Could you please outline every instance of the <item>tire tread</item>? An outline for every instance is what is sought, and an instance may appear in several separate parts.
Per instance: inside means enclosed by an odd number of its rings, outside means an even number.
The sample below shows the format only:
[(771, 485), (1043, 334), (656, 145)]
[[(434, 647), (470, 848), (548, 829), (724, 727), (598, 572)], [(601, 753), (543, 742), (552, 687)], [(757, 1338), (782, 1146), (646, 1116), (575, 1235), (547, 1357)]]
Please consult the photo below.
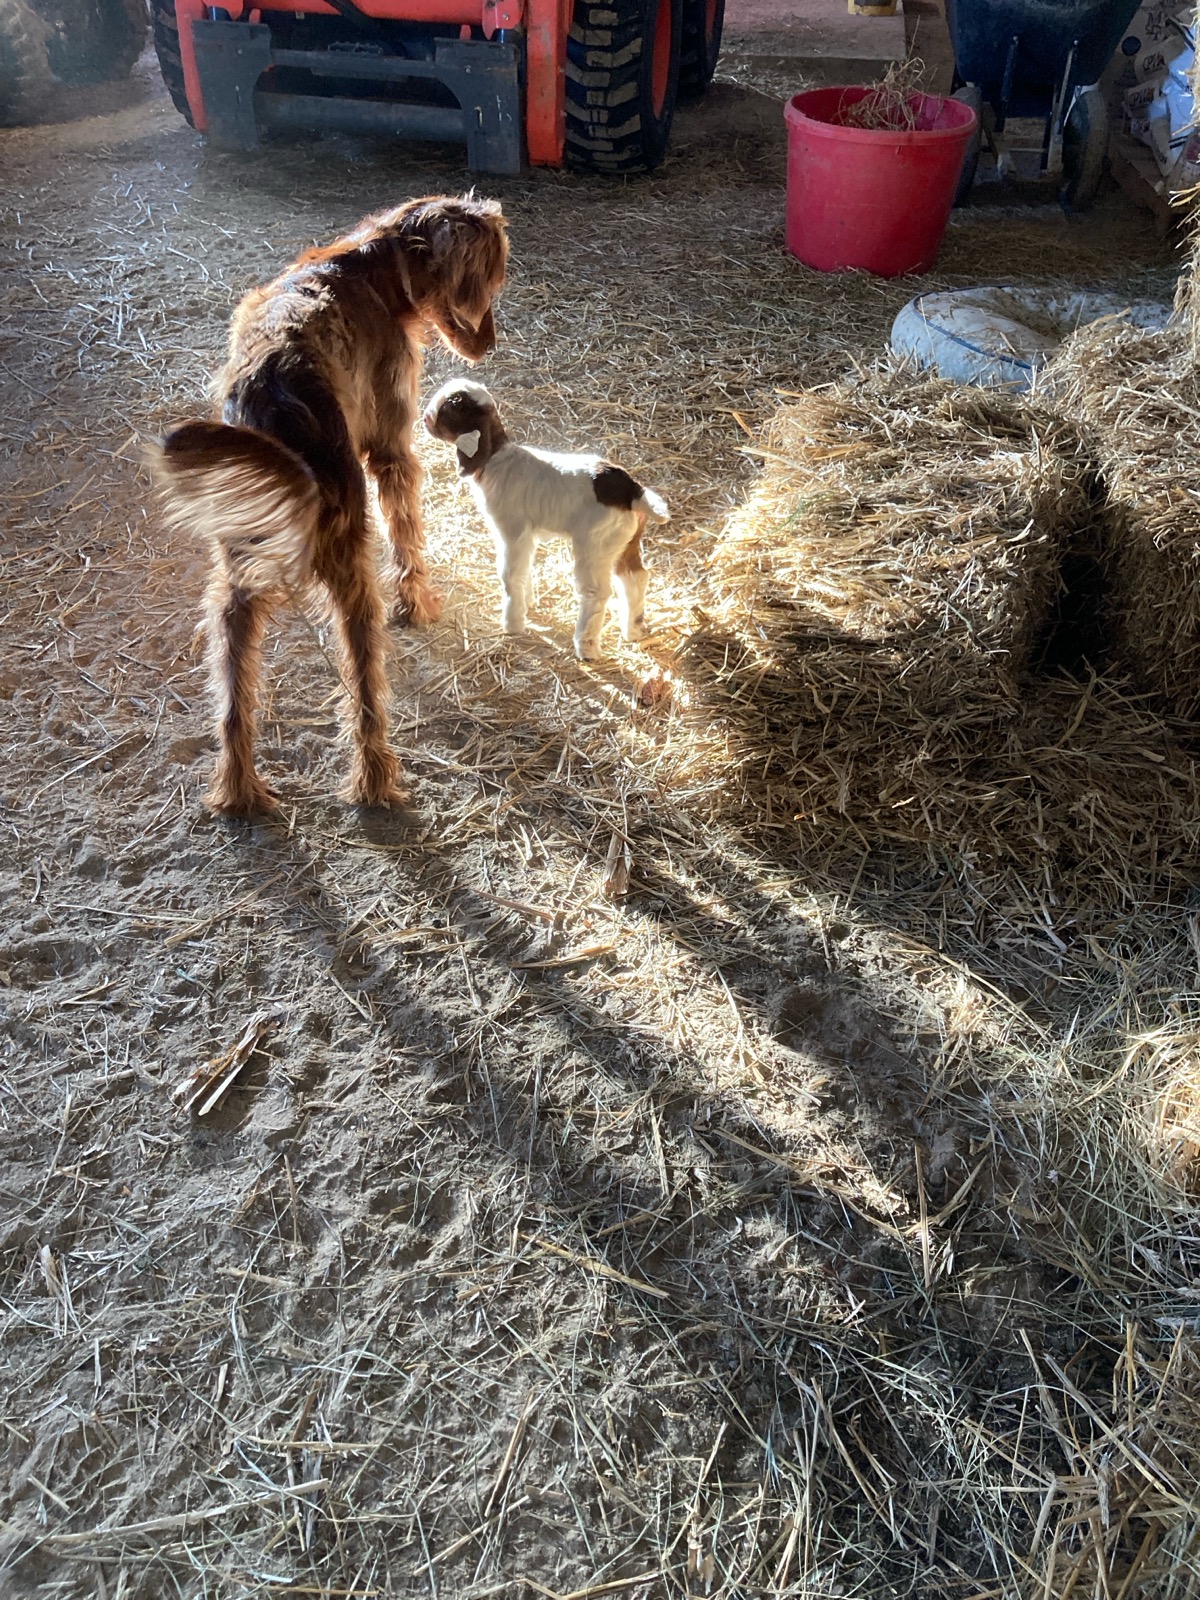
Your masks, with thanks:
[(46, 22), (46, 45), (51, 74), (57, 83), (70, 87), (89, 86), (126, 78), (145, 47), (149, 23), (146, 0), (30, 0)]
[(26, 0), (0, 0), (0, 126), (16, 126), (37, 115), (40, 102), (53, 83), (46, 46), (44, 26)]
[(577, 168), (608, 172), (641, 172), (654, 167), (661, 155), (673, 112), (675, 95), (670, 90), (658, 127), (646, 127), (643, 84), (648, 16), (655, 14), (647, 0), (576, 0), (565, 65), (566, 91), (566, 139), (568, 160)]
[(680, 100), (694, 100), (703, 96), (711, 83), (719, 57), (725, 10), (725, 0), (718, 0), (711, 38), (707, 29), (707, 8), (705, 0), (684, 0), (680, 56), (680, 69), (678, 95)]
[(188, 125), (194, 127), (195, 123), (186, 93), (178, 26), (173, 0), (151, 0), (151, 18), (154, 43), (162, 77), (175, 107), (184, 118)]

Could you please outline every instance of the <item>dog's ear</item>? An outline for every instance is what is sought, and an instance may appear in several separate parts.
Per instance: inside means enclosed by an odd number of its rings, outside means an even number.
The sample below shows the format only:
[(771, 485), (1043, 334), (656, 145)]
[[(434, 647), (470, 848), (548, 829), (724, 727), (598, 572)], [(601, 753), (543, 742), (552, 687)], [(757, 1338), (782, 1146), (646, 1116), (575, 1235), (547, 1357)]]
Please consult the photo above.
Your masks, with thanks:
[(499, 202), (478, 197), (472, 193), (462, 197), (434, 197), (418, 203), (409, 210), (402, 230), (405, 243), (427, 254), (427, 265), (440, 274), (453, 267), (464, 257), (503, 258), (506, 253), (506, 223)]

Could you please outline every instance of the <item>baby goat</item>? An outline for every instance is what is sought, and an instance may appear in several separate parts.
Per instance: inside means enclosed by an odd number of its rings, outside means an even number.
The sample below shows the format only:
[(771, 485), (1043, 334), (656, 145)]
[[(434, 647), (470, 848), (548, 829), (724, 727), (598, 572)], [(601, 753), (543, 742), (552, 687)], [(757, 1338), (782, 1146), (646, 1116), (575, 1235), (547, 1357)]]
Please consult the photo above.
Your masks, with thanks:
[(646, 576), (639, 548), (645, 524), (668, 521), (668, 508), (657, 494), (639, 485), (626, 471), (592, 455), (552, 453), (511, 442), (503, 429), (495, 402), (482, 384), (456, 378), (438, 390), (425, 408), (424, 423), (431, 436), (456, 445), (458, 465), (496, 539), (498, 569), (504, 592), (502, 619), (506, 634), (525, 632), (531, 562), (539, 540), (561, 535), (572, 543), (579, 612), (574, 635), (575, 654), (586, 661), (600, 658), (599, 641), (615, 571), (623, 636), (628, 642), (643, 638)]

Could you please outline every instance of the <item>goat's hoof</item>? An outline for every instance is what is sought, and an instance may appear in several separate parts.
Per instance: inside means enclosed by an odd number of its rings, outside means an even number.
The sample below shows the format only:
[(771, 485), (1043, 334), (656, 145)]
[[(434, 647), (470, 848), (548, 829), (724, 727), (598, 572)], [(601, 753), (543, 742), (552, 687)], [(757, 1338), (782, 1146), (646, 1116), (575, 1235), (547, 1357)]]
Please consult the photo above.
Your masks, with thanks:
[(434, 623), (440, 618), (444, 601), (442, 596), (425, 586), (414, 589), (400, 589), (389, 612), (390, 620), (396, 626), (420, 626)]
[(271, 814), (278, 810), (278, 796), (257, 777), (235, 783), (224, 779), (215, 779), (204, 798), (206, 806), (215, 814), (229, 819), (250, 819)]
[(642, 622), (636, 622), (628, 625), (623, 629), (623, 637), (626, 642), (633, 643), (642, 641), (650, 636), (651, 630)]
[(523, 637), (529, 632), (525, 623), (516, 624), (507, 622), (503, 624), (503, 631), (506, 636), (513, 637)]
[(603, 653), (598, 643), (585, 641), (575, 643), (575, 654), (580, 661), (595, 662), (603, 659)]

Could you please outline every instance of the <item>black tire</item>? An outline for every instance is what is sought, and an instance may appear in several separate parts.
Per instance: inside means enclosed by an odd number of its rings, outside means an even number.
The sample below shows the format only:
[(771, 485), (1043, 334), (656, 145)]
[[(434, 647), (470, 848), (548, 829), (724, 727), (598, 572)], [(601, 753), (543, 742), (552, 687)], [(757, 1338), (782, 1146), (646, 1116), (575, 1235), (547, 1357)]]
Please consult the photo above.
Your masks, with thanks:
[(145, 0), (33, 0), (46, 28), (46, 46), (52, 75), (61, 84), (72, 86), (91, 85), (126, 77), (145, 46), (149, 20)]
[(0, 126), (16, 126), (34, 118), (52, 83), (42, 23), (25, 0), (0, 0)]
[(678, 89), (682, 19), (682, 0), (577, 0), (567, 47), (566, 78), (566, 154), (571, 166), (587, 170), (626, 173), (652, 170), (661, 162), (668, 144)]
[(955, 208), (967, 204), (974, 183), (983, 141), (984, 127), (984, 104), (981, 91), (975, 84), (967, 84), (955, 91), (952, 98), (971, 107), (976, 114), (976, 126), (966, 150), (954, 201)]
[(186, 95), (178, 26), (173, 0), (151, 0), (151, 15), (154, 43), (162, 77), (175, 107), (190, 126), (196, 126)]
[(705, 93), (713, 77), (720, 53), (726, 0), (683, 0), (683, 6), (678, 97), (681, 101), (697, 99)]
[(1103, 94), (1097, 86), (1091, 86), (1081, 90), (1074, 100), (1063, 125), (1063, 178), (1060, 190), (1060, 199), (1065, 208), (1076, 211), (1088, 209), (1095, 199), (1103, 179), (1107, 160), (1109, 136), (1109, 116)]

